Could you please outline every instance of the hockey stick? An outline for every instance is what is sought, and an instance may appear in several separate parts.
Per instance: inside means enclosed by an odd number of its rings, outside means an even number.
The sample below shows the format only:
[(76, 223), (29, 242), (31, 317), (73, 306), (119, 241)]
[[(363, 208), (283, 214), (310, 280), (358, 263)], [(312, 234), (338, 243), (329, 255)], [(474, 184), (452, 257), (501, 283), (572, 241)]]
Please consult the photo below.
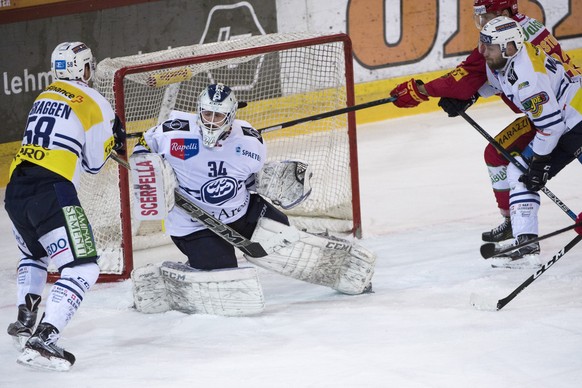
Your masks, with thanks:
[(481, 254), (484, 259), (488, 259), (494, 256), (510, 252), (531, 244), (557, 235), (581, 226), (582, 226), (582, 223), (577, 223), (561, 229), (555, 231), (542, 236), (537, 237), (533, 239), (526, 241), (516, 245), (512, 245), (502, 249), (496, 249), (496, 243), (486, 243), (481, 246), (480, 250)]
[[(392, 96), (387, 98), (372, 101), (339, 109), (294, 120), (289, 121), (272, 126), (263, 128), (258, 130), (259, 133), (265, 133), (304, 123), (323, 119), (358, 110), (372, 107), (388, 103), (393, 102), (398, 98)], [(133, 133), (128, 133), (126, 137), (131, 138), (140, 137), (144, 132), (135, 132)], [(241, 104), (248, 105), (244, 102), (239, 102), (239, 109)]]
[[(248, 239), (227, 225), (219, 221), (210, 214), (195, 204), (185, 197), (176, 189), (174, 192), (175, 198), (175, 204), (193, 218), (197, 219), (211, 231), (223, 239), (231, 245), (239, 249), (244, 253), (252, 257), (263, 257), (268, 254), (258, 242), (254, 242)], [(130, 164), (112, 151), (111, 158), (125, 168), (131, 171)]]
[(312, 121), (320, 120), (326, 118), (335, 116), (354, 111), (388, 103), (396, 101), (397, 97), (392, 96), (384, 99), (374, 100), (369, 102), (351, 106), (310, 116), (282, 123), (277, 125), (264, 128), (257, 130), (261, 133), (269, 132)]
[[(490, 135), (469, 116), (464, 112), (459, 112), (460, 117), (461, 116), (470, 124), (482, 135), (486, 138), (488, 142), (492, 145), (510, 162), (524, 173), (528, 172), (523, 165), (522, 165), (506, 150)], [(577, 218), (575, 213), (571, 210), (556, 196), (545, 186), (541, 190), (555, 203), (571, 218), (574, 220)]]
[(506, 297), (498, 300), (494, 306), (490, 303), (484, 300), (475, 294), (471, 294), (471, 304), (476, 308), (480, 310), (489, 310), (496, 311), (500, 310), (505, 306), (534, 281), (561, 258), (579, 242), (582, 240), (582, 235), (578, 235), (556, 254), (536, 272), (527, 279)]

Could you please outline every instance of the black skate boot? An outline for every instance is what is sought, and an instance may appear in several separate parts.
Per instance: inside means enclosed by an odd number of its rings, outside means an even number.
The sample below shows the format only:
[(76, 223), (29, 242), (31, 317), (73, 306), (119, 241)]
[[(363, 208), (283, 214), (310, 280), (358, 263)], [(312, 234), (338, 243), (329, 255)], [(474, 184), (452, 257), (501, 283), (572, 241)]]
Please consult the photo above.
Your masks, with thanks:
[(511, 224), (510, 217), (505, 217), (503, 223), (491, 230), (486, 232), (482, 232), (482, 240), (486, 242), (499, 242), (513, 238), (512, 232), (512, 228)]
[(8, 334), (13, 337), (14, 343), (18, 350), (22, 351), (26, 342), (32, 334), (37, 318), (38, 310), (41, 300), (41, 296), (39, 295), (29, 293), (25, 297), (25, 304), (19, 305), (18, 310), (17, 321), (8, 325), (7, 332)]
[(27, 342), (22, 353), (17, 359), (18, 363), (36, 368), (53, 370), (58, 371), (68, 371), (75, 361), (74, 355), (57, 346), (56, 343), (60, 337), (59, 332), (54, 326), (48, 323), (41, 322), (34, 333)]
[[(537, 269), (541, 267), (541, 264), (539, 260), (540, 248), (539, 242), (536, 242), (522, 247), (514, 251), (499, 255), (493, 257), (494, 261), (492, 264), (493, 267), (502, 268), (520, 269), (524, 268), (531, 269)], [(525, 234), (517, 237), (513, 245), (523, 244), (530, 240), (537, 238), (537, 235), (531, 234)]]

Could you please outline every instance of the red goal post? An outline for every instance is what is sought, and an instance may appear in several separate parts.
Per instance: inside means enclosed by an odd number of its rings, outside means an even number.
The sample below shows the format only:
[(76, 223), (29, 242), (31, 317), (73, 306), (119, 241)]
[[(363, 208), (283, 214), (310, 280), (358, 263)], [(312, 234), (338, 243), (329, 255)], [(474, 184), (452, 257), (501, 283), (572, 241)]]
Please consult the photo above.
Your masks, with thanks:
[[(142, 132), (164, 121), (172, 110), (195, 112), (198, 94), (210, 83), (221, 82), (230, 86), (239, 100), (249, 104), (237, 112), (237, 118), (249, 121), (257, 130), (292, 120), (354, 105), (353, 67), (351, 42), (346, 34), (319, 36), (311, 34), (294, 33), (253, 36), (221, 42), (181, 47), (157, 52), (103, 60), (98, 64), (94, 85), (112, 104), (129, 133)], [(313, 169), (313, 193), (304, 204), (286, 212), (294, 225), (309, 230), (343, 232), (361, 237), (361, 222), (355, 113), (349, 113), (265, 133), (268, 160), (299, 159), (307, 161)], [(156, 224), (139, 224), (132, 222), (128, 172), (110, 160), (102, 172), (82, 182), (79, 195), (92, 225), (100, 253), (101, 281), (127, 280), (133, 268), (133, 251), (171, 242)], [(136, 140), (128, 141), (128, 155), (132, 152)]]

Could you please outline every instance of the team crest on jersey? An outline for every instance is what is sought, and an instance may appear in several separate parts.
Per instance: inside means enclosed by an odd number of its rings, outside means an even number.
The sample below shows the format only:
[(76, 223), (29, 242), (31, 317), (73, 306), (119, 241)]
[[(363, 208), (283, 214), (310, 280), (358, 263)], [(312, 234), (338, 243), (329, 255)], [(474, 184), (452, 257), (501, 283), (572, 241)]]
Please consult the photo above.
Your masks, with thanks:
[(199, 139), (172, 139), (170, 145), (170, 154), (175, 157), (179, 159), (186, 160), (197, 155), (199, 152)]
[(543, 105), (549, 101), (549, 95), (545, 92), (540, 92), (528, 98), (521, 102), (521, 103), (525, 110), (531, 112), (533, 117), (540, 117), (542, 113), (543, 109)]
[(223, 176), (206, 182), (201, 188), (200, 193), (202, 201), (210, 204), (220, 206), (236, 196), (238, 191), (238, 185), (235, 179), (227, 176)]
[(507, 78), (510, 84), (512, 85), (516, 84), (515, 83), (518, 79), (518, 77), (514, 69), (513, 63), (511, 63), (510, 68), (509, 67)]

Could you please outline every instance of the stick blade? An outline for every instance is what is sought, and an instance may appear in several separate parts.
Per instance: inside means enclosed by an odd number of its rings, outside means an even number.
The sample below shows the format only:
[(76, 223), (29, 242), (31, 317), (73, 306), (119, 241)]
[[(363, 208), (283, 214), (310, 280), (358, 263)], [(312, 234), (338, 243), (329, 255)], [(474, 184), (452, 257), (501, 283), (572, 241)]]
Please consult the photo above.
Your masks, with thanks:
[(476, 293), (472, 293), (470, 296), (470, 302), (473, 307), (478, 310), (483, 311), (498, 311), (498, 300), (494, 300), (490, 298), (485, 297)]
[(481, 244), (480, 251), (481, 254), (484, 259), (488, 259), (494, 256), (496, 251), (496, 247), (497, 247), (495, 243), (486, 243), (482, 245)]

